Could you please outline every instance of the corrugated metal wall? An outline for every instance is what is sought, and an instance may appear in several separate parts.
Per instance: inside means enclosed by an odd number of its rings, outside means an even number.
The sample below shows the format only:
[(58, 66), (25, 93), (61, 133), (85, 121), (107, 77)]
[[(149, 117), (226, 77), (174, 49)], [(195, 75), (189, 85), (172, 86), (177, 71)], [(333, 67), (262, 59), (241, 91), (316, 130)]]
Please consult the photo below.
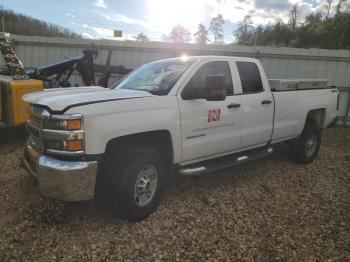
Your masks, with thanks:
[[(100, 54), (96, 62), (100, 64), (104, 64), (106, 60), (108, 49), (114, 49), (111, 65), (121, 65), (132, 69), (148, 62), (164, 58), (179, 56), (183, 54), (192, 55), (218, 55), (237, 56), (256, 57), (262, 62), (269, 78), (327, 78), (330, 84), (339, 87), (342, 93), (340, 115), (345, 115), (346, 105), (348, 100), (350, 83), (350, 50), (297, 49), (291, 48), (249, 47), (232, 45), (228, 46), (199, 45), (187, 44), (174, 45), (169, 43), (149, 42), (143, 43), (131, 41), (92, 40), (82, 39), (53, 38), (12, 35), (16, 52), (23, 63), (25, 67), (34, 67), (54, 62), (68, 56), (73, 56), (81, 54), (81, 51), (93, 45), (100, 50)], [(79, 79), (75, 77), (71, 84), (80, 84)]]

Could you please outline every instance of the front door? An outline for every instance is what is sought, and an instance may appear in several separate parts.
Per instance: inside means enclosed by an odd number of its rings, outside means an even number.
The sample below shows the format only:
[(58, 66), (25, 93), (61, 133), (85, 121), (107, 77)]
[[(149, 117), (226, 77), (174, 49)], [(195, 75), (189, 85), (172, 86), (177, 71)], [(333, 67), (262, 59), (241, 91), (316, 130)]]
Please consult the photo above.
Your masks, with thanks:
[(199, 67), (197, 71), (192, 76), (182, 91), (188, 88), (195, 88), (199, 89), (205, 87), (207, 76), (220, 74), (225, 76), (225, 83), (227, 95), (225, 101), (208, 101), (204, 99), (200, 99), (186, 100), (179, 96), (179, 105), (181, 113), (182, 141), (182, 162), (190, 162), (199, 159), (209, 158), (230, 152), (239, 148), (241, 141), (241, 119), (242, 115), (241, 96), (234, 96), (230, 64), (226, 61), (214, 61), (206, 63)]

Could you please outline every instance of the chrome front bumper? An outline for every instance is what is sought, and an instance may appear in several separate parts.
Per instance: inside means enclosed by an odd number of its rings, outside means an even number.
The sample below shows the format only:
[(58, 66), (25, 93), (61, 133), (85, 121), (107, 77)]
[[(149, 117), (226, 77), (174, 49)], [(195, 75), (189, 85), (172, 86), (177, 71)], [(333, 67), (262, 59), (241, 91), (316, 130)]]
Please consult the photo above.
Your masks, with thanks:
[(84, 161), (78, 161), (74, 162), (58, 160), (41, 154), (34, 149), (27, 143), (24, 154), (22, 158), (22, 166), (26, 171), (37, 179), (40, 192), (45, 196), (65, 201), (75, 201), (90, 200), (94, 198), (97, 169), (97, 161), (86, 162)]

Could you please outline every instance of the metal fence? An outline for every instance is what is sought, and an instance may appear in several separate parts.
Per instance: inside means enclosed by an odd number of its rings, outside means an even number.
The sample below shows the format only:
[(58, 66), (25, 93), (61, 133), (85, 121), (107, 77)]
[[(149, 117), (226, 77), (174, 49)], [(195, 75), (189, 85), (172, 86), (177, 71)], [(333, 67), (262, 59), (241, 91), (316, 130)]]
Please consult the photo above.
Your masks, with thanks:
[[(100, 64), (104, 64), (107, 58), (108, 50), (114, 49), (111, 65), (122, 65), (127, 68), (133, 69), (148, 62), (160, 59), (184, 55), (214, 55), (237, 56), (254, 57), (259, 59), (264, 65), (268, 78), (319, 78), (328, 79), (329, 85), (338, 87), (341, 95), (339, 117), (349, 116), (350, 96), (350, 50), (299, 49), (292, 48), (251, 47), (231, 45), (220, 46), (216, 45), (174, 44), (168, 43), (101, 40), (74, 39), (12, 35), (16, 52), (23, 63), (25, 67), (35, 67), (41, 65), (48, 64), (68, 56), (72, 56), (80, 54), (82, 50), (91, 47), (92, 43), (98, 49), (100, 53), (96, 63)], [(75, 75), (71, 84), (81, 84), (79, 79)], [(110, 81), (113, 82), (117, 76)]]

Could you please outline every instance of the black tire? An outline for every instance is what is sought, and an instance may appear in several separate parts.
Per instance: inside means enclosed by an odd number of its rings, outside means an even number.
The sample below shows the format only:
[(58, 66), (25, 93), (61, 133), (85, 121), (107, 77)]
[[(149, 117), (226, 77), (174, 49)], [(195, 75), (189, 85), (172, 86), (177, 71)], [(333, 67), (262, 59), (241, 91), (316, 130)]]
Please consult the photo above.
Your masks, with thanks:
[[(290, 153), (292, 160), (298, 163), (303, 164), (308, 164), (312, 163), (318, 154), (320, 148), (321, 140), (321, 130), (312, 122), (307, 122), (301, 135), (290, 143)], [(313, 146), (313, 140), (315, 144)]]
[[(110, 166), (112, 174), (111, 179), (111, 188), (112, 204), (120, 217), (132, 221), (139, 221), (146, 218), (155, 211), (159, 204), (164, 183), (165, 177), (165, 167), (163, 159), (159, 152), (151, 148), (136, 148), (123, 153), (123, 157), (118, 157)], [(157, 186), (152, 198), (145, 206), (138, 206), (137, 202), (134, 197), (135, 186), (138, 176), (143, 169), (150, 167), (155, 168), (157, 173)]]

